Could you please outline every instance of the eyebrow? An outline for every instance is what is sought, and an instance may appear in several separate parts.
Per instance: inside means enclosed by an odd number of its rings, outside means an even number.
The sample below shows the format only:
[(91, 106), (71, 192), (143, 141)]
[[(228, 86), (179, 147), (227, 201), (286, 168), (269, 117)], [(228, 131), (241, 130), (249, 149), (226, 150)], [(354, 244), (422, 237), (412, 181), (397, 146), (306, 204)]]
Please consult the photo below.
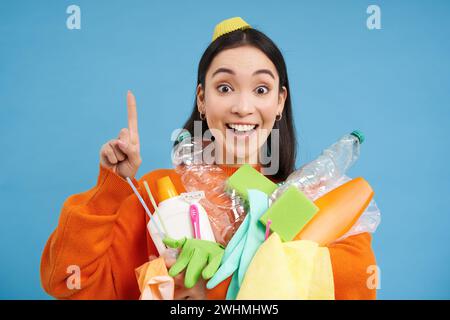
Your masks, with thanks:
[[(233, 75), (235, 75), (235, 73), (233, 70), (226, 68), (220, 67), (222, 68), (218, 68), (212, 75), (212, 77), (219, 73), (227, 73)], [(270, 70), (266, 69), (261, 69), (256, 71), (251, 75), (263, 74), (267, 74), (270, 76), (275, 80), (275, 76), (274, 75)]]

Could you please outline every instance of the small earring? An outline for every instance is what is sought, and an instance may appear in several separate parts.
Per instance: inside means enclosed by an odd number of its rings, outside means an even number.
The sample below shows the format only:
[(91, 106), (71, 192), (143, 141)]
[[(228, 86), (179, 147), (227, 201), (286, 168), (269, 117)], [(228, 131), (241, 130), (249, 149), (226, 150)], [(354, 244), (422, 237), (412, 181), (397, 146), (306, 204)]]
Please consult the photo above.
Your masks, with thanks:
[[(280, 121), (282, 117), (282, 114), (278, 114), (276, 117), (275, 119), (276, 121)], [(279, 115), (279, 118), (276, 118), (278, 117)]]
[[(199, 114), (200, 120), (204, 121), (206, 118), (206, 114), (204, 114), (200, 112)], [(205, 117), (202, 117), (203, 116)]]

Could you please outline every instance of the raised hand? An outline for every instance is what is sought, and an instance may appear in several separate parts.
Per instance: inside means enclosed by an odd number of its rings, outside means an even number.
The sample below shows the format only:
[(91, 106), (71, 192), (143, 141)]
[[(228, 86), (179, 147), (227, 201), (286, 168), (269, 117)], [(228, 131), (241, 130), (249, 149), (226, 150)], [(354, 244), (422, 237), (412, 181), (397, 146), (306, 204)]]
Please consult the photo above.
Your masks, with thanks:
[(105, 167), (110, 169), (119, 175), (124, 178), (128, 177), (133, 178), (136, 174), (142, 161), (140, 154), (140, 147), (138, 129), (136, 101), (134, 96), (131, 91), (128, 91), (127, 96), (128, 124), (128, 128), (121, 129), (117, 139), (110, 140), (101, 147), (100, 154), (100, 164)]

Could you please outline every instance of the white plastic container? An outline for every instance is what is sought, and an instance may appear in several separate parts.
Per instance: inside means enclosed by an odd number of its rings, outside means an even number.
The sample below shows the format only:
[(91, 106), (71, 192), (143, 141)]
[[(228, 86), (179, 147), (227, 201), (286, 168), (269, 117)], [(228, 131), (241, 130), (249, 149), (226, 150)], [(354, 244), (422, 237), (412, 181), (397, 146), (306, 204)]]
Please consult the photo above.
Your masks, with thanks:
[[(164, 220), (164, 224), (167, 232), (166, 236), (175, 239), (180, 239), (184, 237), (193, 239), (194, 235), (193, 227), (190, 216), (190, 203), (188, 200), (189, 192), (178, 196), (167, 199), (159, 203), (158, 207), (159, 211), (159, 216)], [(210, 224), (208, 216), (204, 208), (198, 203), (198, 202), (194, 202), (197, 206), (199, 213), (200, 234), (202, 240), (216, 241)], [(166, 246), (163, 244), (162, 239), (164, 236), (160, 237), (156, 228), (150, 221), (147, 226), (152, 239), (160, 255), (166, 250)], [(153, 213), (152, 218), (161, 230), (164, 230), (162, 225), (157, 215)]]

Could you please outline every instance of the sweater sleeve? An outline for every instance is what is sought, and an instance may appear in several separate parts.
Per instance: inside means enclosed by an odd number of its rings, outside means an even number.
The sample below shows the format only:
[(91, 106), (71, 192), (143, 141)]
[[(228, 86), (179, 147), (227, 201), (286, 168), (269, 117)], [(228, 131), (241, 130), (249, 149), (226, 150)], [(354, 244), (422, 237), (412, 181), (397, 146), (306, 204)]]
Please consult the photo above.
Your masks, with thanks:
[[(131, 196), (133, 192), (127, 181), (110, 170), (101, 166), (96, 186), (88, 191), (71, 196), (64, 202), (57, 227), (48, 240), (44, 249), (41, 260), (41, 282), (44, 289), (48, 294), (60, 299), (118, 299), (135, 298), (136, 291), (134, 275), (134, 267), (146, 258), (145, 249), (133, 244), (138, 243), (145, 243), (145, 216), (138, 207), (128, 206), (127, 210), (120, 210), (124, 203), (133, 200)], [(135, 210), (127, 223), (120, 223), (121, 218), (130, 207)], [(79, 272), (79, 287), (69, 285), (74, 281), (76, 286), (77, 269)], [(142, 233), (141, 238), (137, 239), (135, 235), (137, 228), (142, 228), (137, 231)], [(115, 270), (117, 263), (122, 263), (119, 270)], [(137, 188), (139, 183), (133, 178), (133, 182)], [(123, 272), (127, 273), (129, 278), (123, 278)], [(134, 230), (129, 230), (128, 226), (135, 226)]]
[(333, 271), (335, 290), (335, 298), (338, 300), (372, 300), (376, 299), (376, 289), (369, 288), (367, 284), (369, 278), (372, 274), (369, 267), (377, 265), (371, 245), (371, 235), (368, 233), (362, 233), (357, 235), (351, 236), (343, 240), (328, 246), (330, 254)]

